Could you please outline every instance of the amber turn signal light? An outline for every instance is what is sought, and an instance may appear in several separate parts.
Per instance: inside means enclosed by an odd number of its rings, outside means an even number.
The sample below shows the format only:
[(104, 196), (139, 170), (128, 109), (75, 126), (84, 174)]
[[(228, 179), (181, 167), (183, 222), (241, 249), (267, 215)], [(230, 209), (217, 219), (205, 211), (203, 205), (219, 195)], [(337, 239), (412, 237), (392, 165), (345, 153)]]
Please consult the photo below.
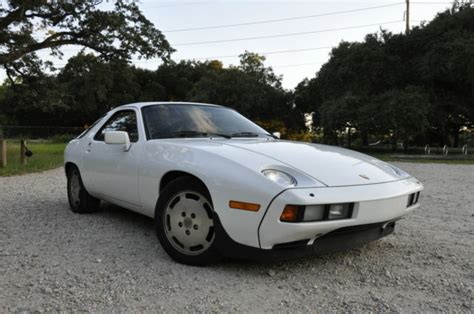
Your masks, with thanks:
[(261, 206), (258, 204), (249, 203), (237, 201), (230, 200), (232, 201), (229, 201), (229, 207), (231, 208), (249, 211), (253, 211), (255, 212), (259, 210)]
[(296, 222), (298, 218), (298, 214), (299, 206), (293, 205), (286, 205), (280, 217), (280, 221), (287, 222)]

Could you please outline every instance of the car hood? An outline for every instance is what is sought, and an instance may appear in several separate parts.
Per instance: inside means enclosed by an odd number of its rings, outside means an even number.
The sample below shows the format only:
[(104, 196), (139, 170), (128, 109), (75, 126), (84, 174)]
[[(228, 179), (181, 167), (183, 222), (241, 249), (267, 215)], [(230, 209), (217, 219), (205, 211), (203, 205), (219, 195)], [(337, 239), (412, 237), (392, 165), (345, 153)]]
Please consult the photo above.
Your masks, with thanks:
[(408, 174), (397, 168), (370, 156), (353, 151), (337, 147), (299, 142), (276, 140), (233, 140), (231, 141), (226, 141), (226, 145), (242, 149), (265, 156), (288, 166), (296, 169), (312, 177), (322, 183), (328, 186), (339, 186), (372, 184), (395, 181), (402, 179), (409, 178)]

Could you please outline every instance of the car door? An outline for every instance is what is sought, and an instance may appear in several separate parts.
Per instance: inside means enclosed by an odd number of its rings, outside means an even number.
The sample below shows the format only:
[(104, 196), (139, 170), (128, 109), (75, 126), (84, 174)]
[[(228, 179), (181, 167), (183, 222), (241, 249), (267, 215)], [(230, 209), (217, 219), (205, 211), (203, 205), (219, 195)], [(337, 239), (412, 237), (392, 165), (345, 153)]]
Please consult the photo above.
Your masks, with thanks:
[[(87, 178), (94, 192), (111, 198), (137, 206), (140, 206), (140, 202), (138, 184), (138, 168), (144, 139), (140, 139), (137, 123), (137, 112), (133, 109), (126, 109), (115, 112), (95, 134), (89, 141), (84, 158), (84, 166)], [(129, 134), (131, 145), (130, 150), (124, 152), (124, 145), (105, 144), (105, 133), (109, 131), (125, 131)]]

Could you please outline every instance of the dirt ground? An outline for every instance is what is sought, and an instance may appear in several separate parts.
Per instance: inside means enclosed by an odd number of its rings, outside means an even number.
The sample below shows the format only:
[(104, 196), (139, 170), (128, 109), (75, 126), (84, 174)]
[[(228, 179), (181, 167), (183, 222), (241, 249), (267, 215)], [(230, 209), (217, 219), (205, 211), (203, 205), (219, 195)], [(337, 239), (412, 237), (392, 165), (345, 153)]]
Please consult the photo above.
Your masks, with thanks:
[(394, 234), (361, 248), (326, 256), (285, 262), (261, 263), (238, 261), (226, 261), (210, 267), (202, 268), (186, 266), (175, 263), (165, 254), (154, 234), (153, 220), (110, 205), (104, 205), (102, 211), (88, 215), (73, 214), (68, 207), (65, 187), (66, 180), (62, 169), (21, 176), (0, 178), (0, 312), (33, 311), (105, 311), (226, 312), (392, 311), (399, 312), (428, 311), (451, 312), (474, 312), (474, 165), (456, 165), (401, 163), (396, 165), (420, 179), (426, 186), (421, 198), (422, 206), (398, 223)]

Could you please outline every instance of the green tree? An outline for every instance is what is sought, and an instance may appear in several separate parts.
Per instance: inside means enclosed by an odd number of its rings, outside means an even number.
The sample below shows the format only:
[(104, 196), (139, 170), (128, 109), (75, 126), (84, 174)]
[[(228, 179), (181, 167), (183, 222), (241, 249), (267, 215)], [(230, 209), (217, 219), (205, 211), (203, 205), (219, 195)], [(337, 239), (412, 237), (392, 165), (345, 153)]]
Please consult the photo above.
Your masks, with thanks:
[(352, 129), (358, 126), (359, 119), (358, 118), (358, 110), (360, 107), (360, 100), (358, 97), (350, 95), (346, 95), (338, 98), (325, 101), (321, 106), (319, 110), (321, 117), (321, 125), (324, 129), (325, 141), (338, 144), (338, 132), (347, 133), (347, 145), (351, 147), (351, 139)]
[[(5, 6), (0, 7), (0, 44), (2, 48), (0, 55), (0, 63), (6, 70), (13, 84), (13, 77), (18, 74), (27, 74), (23, 68), (35, 69), (41, 66), (41, 62), (34, 53), (43, 49), (50, 49), (52, 54), (61, 55), (59, 47), (66, 45), (78, 45), (89, 48), (98, 53), (101, 59), (122, 59), (129, 60), (133, 54), (137, 54), (142, 58), (160, 57), (167, 61), (173, 51), (163, 34), (142, 14), (135, 2), (131, 1), (116, 0), (113, 10), (100, 10), (100, 5), (105, 1), (97, 0), (71, 1), (16, 0), (7, 0)], [(45, 32), (43, 38), (38, 40), (39, 31)]]
[[(63, 86), (63, 90), (67, 91), (62, 98), (64, 103), (68, 107), (67, 116), (62, 119), (66, 124), (79, 125), (90, 124), (100, 115), (117, 106), (133, 102), (140, 100), (142, 93), (142, 81), (138, 80), (138, 75), (149, 74), (146, 70), (139, 71), (125, 62), (120, 60), (113, 60), (109, 62), (103, 62), (98, 58), (91, 54), (80, 54), (70, 59), (67, 64), (58, 75), (58, 79)], [(149, 92), (149, 87), (143, 91)]]
[(408, 39), (413, 47), (419, 52), (414, 58), (414, 66), (419, 83), (429, 91), (432, 99), (433, 107), (430, 117), (431, 124), (438, 135), (440, 144), (447, 144), (451, 142), (453, 146), (457, 146), (461, 127), (474, 127), (474, 11), (473, 5), (465, 4), (456, 4), (452, 9), (441, 13), (430, 23), (423, 27), (414, 29)]
[(54, 75), (39, 74), (32, 76), (27, 76), (23, 79), (22, 83), (15, 86), (9, 85), (4, 85), (5, 88), (3, 97), (0, 101), (0, 112), (8, 117), (9, 124), (40, 125), (49, 125), (53, 117), (59, 121), (61, 116), (67, 109), (62, 100), (64, 90)]
[(374, 97), (367, 103), (362, 108), (360, 112), (360, 123), (366, 125), (367, 129), (371, 130), (372, 134), (382, 137), (389, 134), (393, 148), (396, 149), (398, 141), (402, 140), (405, 150), (408, 149), (409, 142), (413, 140), (414, 136), (422, 132), (428, 126), (429, 98), (422, 88), (409, 86), (403, 90), (391, 90), (378, 95)]
[(222, 65), (213, 61), (207, 62), (185, 61), (180, 61), (179, 63), (171, 62), (160, 66), (156, 72), (156, 80), (165, 87), (166, 93), (164, 100), (172, 100), (183, 101), (187, 99), (190, 92), (198, 81), (208, 72), (218, 71)]
[(265, 115), (272, 115), (271, 109), (272, 105), (278, 106), (278, 102), (271, 103), (277, 96), (277, 92), (271, 87), (259, 82), (254, 78), (235, 68), (212, 73), (209, 73), (196, 83), (188, 95), (189, 100), (203, 102), (214, 103), (234, 108), (243, 114), (252, 118), (261, 117), (265, 117)]
[(251, 52), (245, 51), (245, 53), (239, 55), (240, 60), (240, 64), (238, 68), (243, 72), (256, 78), (260, 82), (277, 88), (281, 88), (281, 83), (282, 77), (276, 75), (271, 67), (265, 67), (264, 63), (267, 57)]
[[(327, 134), (326, 139), (334, 139), (337, 132), (344, 129), (347, 124), (355, 125), (364, 145), (368, 144), (369, 135), (380, 136), (383, 130), (392, 140), (400, 139), (406, 143), (412, 138), (421, 139), (417, 144), (452, 144), (457, 147), (460, 130), (466, 127), (472, 129), (474, 122), (474, 5), (470, 3), (455, 4), (453, 8), (441, 13), (431, 22), (414, 28), (409, 34), (394, 34), (384, 31), (367, 35), (363, 42), (343, 42), (332, 50), (329, 61), (323, 65), (315, 77), (300, 83), (295, 91), (295, 104), (309, 112), (314, 112), (316, 126), (322, 126)], [(421, 107), (414, 113), (426, 115), (422, 117), (416, 114), (420, 122), (428, 121), (429, 128), (419, 128), (415, 120), (408, 118), (397, 126), (391, 121), (387, 121), (378, 112), (389, 112), (387, 108), (383, 107), (381, 101), (386, 101), (388, 106), (401, 107), (416, 103)], [(394, 114), (396, 118), (404, 119), (402, 114)], [(408, 138), (404, 130), (413, 132)], [(393, 108), (394, 113), (400, 113), (397, 108)], [(376, 117), (381, 122), (371, 121)], [(405, 121), (413, 126), (404, 125)], [(400, 100), (404, 105), (396, 103)], [(347, 98), (353, 99), (348, 103)], [(425, 110), (428, 105), (430, 111)]]
[[(276, 119), (284, 122), (288, 128), (295, 124), (295, 117), (299, 117), (299, 113), (295, 112), (291, 104), (291, 99), (290, 94), (281, 87), (281, 78), (273, 74), (272, 68), (266, 68), (263, 63), (264, 57), (252, 53), (247, 52), (241, 55), (240, 65), (237, 67), (221, 68), (205, 71), (201, 79), (197, 81), (187, 96), (188, 100), (215, 103), (233, 108), (252, 119), (261, 121), (265, 123)], [(304, 120), (302, 123), (304, 128)]]

